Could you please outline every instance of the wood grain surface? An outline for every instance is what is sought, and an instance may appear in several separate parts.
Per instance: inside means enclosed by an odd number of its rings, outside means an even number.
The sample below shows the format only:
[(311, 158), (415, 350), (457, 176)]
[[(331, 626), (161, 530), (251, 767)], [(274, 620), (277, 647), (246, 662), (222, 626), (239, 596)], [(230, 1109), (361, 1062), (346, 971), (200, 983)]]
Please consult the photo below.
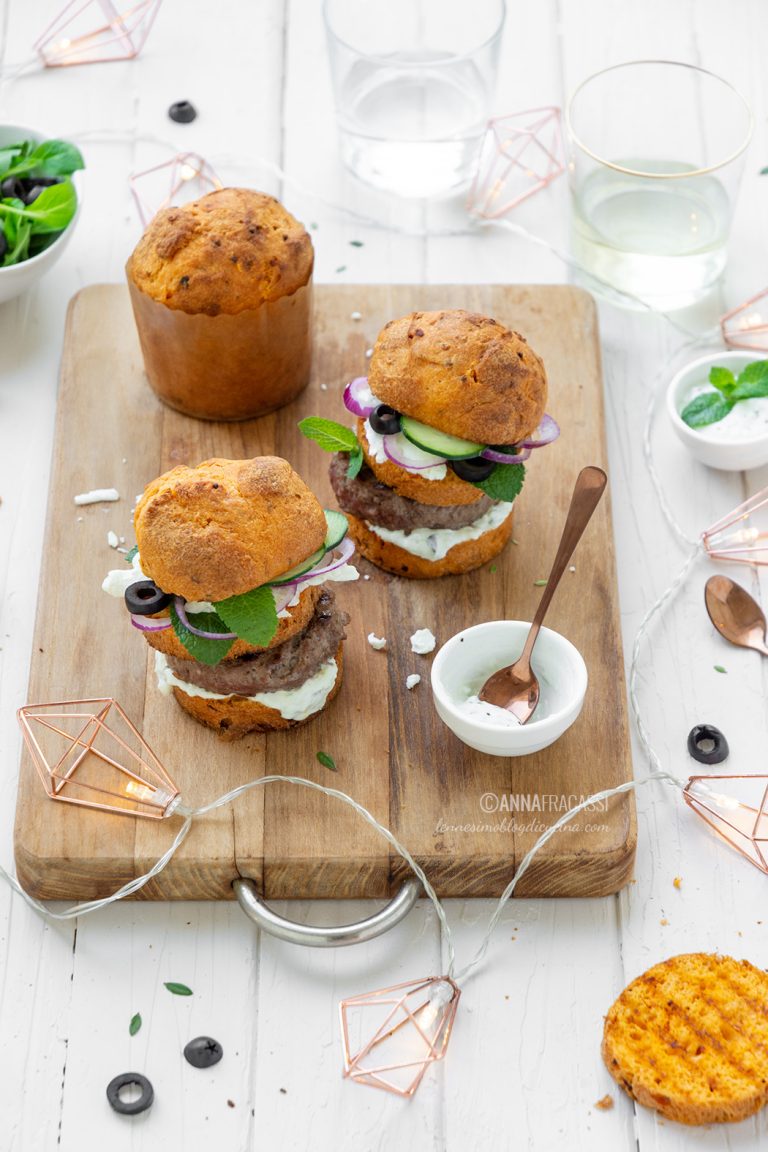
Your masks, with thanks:
[[(443, 896), (490, 896), (500, 893), (536, 837), (578, 798), (631, 777), (610, 502), (604, 499), (549, 610), (548, 625), (564, 633), (584, 654), (591, 680), (582, 716), (559, 743), (522, 760), (489, 757), (466, 748), (443, 726), (431, 704), (428, 657), (412, 654), (408, 637), (418, 628), (430, 627), (441, 643), (459, 629), (486, 619), (531, 618), (555, 551), (576, 474), (587, 463), (606, 466), (601, 377), (594, 306), (589, 295), (571, 287), (435, 286), (320, 286), (315, 302), (315, 353), (311, 386), (293, 405), (253, 423), (215, 424), (188, 419), (158, 403), (145, 381), (126, 290), (118, 285), (83, 289), (70, 305), (63, 357), (45, 549), (28, 702), (111, 695), (118, 699), (180, 786), (186, 804), (198, 804), (265, 772), (300, 775), (348, 792), (402, 838)], [(350, 615), (342, 692), (323, 714), (298, 729), (224, 744), (157, 691), (146, 644), (130, 627), (121, 603), (99, 591), (103, 575), (123, 559), (106, 546), (106, 532), (117, 525), (131, 545), (129, 511), (147, 481), (176, 464), (198, 462), (213, 455), (240, 458), (266, 453), (285, 455), (329, 507), (328, 456), (298, 434), (296, 420), (311, 413), (344, 420), (341, 393), (347, 379), (365, 370), (365, 337), (350, 313), (360, 311), (374, 328), (414, 308), (466, 307), (486, 313), (521, 331), (545, 361), (550, 381), (549, 409), (564, 429), (557, 444), (532, 457), (515, 515), (514, 542), (496, 562), (472, 574), (429, 582), (401, 581), (358, 560), (363, 580), (339, 587), (338, 598)], [(322, 795), (281, 784), (258, 790), (198, 821), (171, 864), (139, 894), (142, 899), (231, 899), (231, 881), (238, 875), (253, 877), (267, 898), (372, 897), (389, 894), (408, 868), (356, 815)], [(179, 820), (145, 821), (86, 811), (47, 800), (27, 753), (22, 758), (15, 836), (18, 875), (29, 892), (48, 898), (103, 896), (150, 866), (169, 844)], [(630, 877), (636, 837), (633, 799), (622, 796), (602, 811), (583, 813), (546, 845), (522, 881), (517, 895), (599, 895), (618, 890)], [(114, 484), (122, 494), (119, 505), (74, 506), (74, 493)], [(365, 639), (370, 631), (388, 638), (388, 652), (374, 652)], [(334, 756), (336, 773), (317, 763), (318, 750)], [(420, 672), (422, 684), (407, 692), (405, 678)]]

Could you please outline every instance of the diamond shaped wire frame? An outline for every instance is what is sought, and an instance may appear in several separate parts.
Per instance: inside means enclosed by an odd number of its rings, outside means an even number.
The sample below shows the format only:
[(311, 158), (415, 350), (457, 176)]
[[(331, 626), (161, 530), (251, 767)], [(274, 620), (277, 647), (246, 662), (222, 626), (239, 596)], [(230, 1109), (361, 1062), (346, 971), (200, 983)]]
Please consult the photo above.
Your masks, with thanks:
[(710, 558), (761, 566), (768, 565), (768, 488), (764, 488), (734, 509), (701, 534), (702, 543)]
[(18, 710), (18, 717), (26, 744), (48, 795), (51, 799), (127, 815), (159, 819), (171, 814), (180, 792), (159, 760), (113, 697), (24, 706)]
[[(444, 1057), (460, 997), (460, 989), (448, 976), (406, 982), (342, 1000), (340, 1009), (345, 1076), (357, 1082), (409, 1097), (413, 1095), (430, 1065)], [(352, 1031), (356, 1022), (377, 1028), (368, 1041), (352, 1040)]]
[[(185, 152), (176, 155), (167, 161), (131, 175), (129, 181), (140, 218), (145, 228), (158, 211), (176, 202), (184, 202), (210, 191), (221, 189), (223, 185), (213, 168), (204, 158), (194, 152)], [(153, 194), (148, 196), (150, 189)]]
[[(111, 0), (70, 0), (45, 29), (33, 46), (47, 67), (59, 67), (131, 59), (140, 54), (163, 0), (141, 0), (129, 7), (120, 7)], [(107, 22), (93, 25), (97, 19)]]
[[(729, 775), (691, 776), (683, 791), (685, 801), (710, 827), (764, 874), (768, 874), (768, 775), (733, 776)], [(727, 781), (728, 793), (722, 793), (710, 787), (712, 781)]]
[(553, 106), (527, 110), (489, 121), (481, 148), (474, 182), (467, 203), (467, 209), (473, 215), (491, 219), (504, 215), (530, 196), (545, 187), (565, 170), (559, 108)]
[(768, 287), (726, 313), (720, 319), (720, 323), (723, 340), (728, 347), (768, 353)]

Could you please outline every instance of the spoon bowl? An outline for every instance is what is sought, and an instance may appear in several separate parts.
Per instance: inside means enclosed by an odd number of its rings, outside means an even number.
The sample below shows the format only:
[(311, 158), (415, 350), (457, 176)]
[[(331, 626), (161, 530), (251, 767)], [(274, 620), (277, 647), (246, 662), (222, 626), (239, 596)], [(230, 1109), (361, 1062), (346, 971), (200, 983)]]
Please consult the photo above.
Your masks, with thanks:
[(713, 626), (723, 638), (735, 645), (755, 650), (768, 656), (768, 645), (766, 641), (766, 618), (760, 606), (744, 588), (725, 575), (714, 575), (708, 580), (705, 587), (705, 605)]

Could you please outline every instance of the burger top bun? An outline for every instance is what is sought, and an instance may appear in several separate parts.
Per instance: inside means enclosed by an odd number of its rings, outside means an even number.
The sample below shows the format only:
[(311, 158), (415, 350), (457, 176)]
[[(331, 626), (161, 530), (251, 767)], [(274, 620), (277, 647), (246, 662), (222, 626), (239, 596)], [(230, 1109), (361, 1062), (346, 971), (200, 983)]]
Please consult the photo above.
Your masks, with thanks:
[(535, 430), (544, 414), (547, 397), (547, 382), (543, 364), (522, 336), (490, 318), (460, 309), (431, 312), (416, 312), (388, 323), (377, 337), (369, 367), (369, 386), (377, 398), (400, 412), (451, 435), (490, 445), (513, 445)]
[(319, 549), (326, 535), (326, 519), (318, 500), (286, 461), (277, 457), (259, 457), (248, 460), (209, 459), (196, 467), (178, 466), (148, 484), (133, 517), (142, 570), (164, 591), (182, 596), (191, 601), (218, 601), (241, 594), (281, 575)]

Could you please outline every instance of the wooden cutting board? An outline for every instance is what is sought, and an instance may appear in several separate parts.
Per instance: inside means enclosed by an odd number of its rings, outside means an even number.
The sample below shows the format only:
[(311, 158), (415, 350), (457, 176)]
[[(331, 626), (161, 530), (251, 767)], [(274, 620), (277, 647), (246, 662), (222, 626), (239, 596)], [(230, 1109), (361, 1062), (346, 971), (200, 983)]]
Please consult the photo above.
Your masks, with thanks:
[[(591, 683), (580, 719), (558, 743), (523, 759), (494, 758), (467, 749), (439, 720), (430, 700), (430, 658), (412, 654), (408, 637), (418, 628), (430, 627), (441, 642), (460, 629), (483, 620), (532, 617), (557, 544), (576, 475), (584, 464), (606, 465), (601, 375), (594, 303), (585, 292), (566, 286), (320, 286), (316, 293), (314, 366), (311, 386), (291, 407), (251, 423), (222, 425), (188, 419), (159, 404), (146, 383), (126, 288), (94, 285), (78, 294), (70, 305), (63, 356), (45, 546), (28, 700), (32, 703), (114, 695), (178, 783), (186, 803), (198, 805), (264, 773), (301, 775), (349, 793), (392, 829), (421, 863), (441, 896), (497, 896), (536, 837), (576, 799), (632, 777), (609, 498), (603, 500), (558, 591), (547, 622), (574, 642), (586, 659)], [(322, 715), (298, 729), (224, 743), (156, 690), (148, 649), (120, 602), (99, 591), (104, 574), (124, 561), (106, 542), (110, 529), (133, 544), (130, 509), (147, 482), (170, 467), (216, 456), (239, 458), (271, 453), (287, 457), (327, 506), (334, 504), (327, 476), (329, 457), (299, 435), (296, 422), (309, 413), (344, 420), (341, 396), (346, 380), (365, 371), (365, 351), (384, 322), (411, 310), (463, 307), (485, 313), (522, 332), (546, 363), (550, 382), (549, 410), (563, 426), (560, 441), (532, 457), (515, 514), (515, 541), (495, 563), (471, 574), (428, 582), (400, 580), (359, 561), (369, 579), (338, 587), (337, 597), (350, 616), (342, 693)], [(353, 811), (319, 793), (279, 784), (257, 789), (197, 822), (170, 865), (138, 894), (141, 899), (229, 899), (236, 876), (252, 877), (267, 898), (380, 897), (390, 895), (409, 870)], [(17, 872), (26, 890), (44, 899), (102, 897), (149, 868), (170, 844), (180, 821), (133, 819), (50, 801), (26, 752), (22, 758), (15, 833)], [(633, 799), (625, 795), (578, 817), (547, 844), (532, 864), (515, 895), (596, 895), (614, 892), (629, 880), (637, 840)], [(111, 485), (120, 491), (120, 503), (76, 507), (74, 494)], [(369, 631), (388, 638), (388, 652), (373, 651), (365, 641)], [(335, 773), (317, 762), (318, 750), (334, 757)], [(404, 680), (412, 672), (421, 673), (421, 685), (408, 692)]]

